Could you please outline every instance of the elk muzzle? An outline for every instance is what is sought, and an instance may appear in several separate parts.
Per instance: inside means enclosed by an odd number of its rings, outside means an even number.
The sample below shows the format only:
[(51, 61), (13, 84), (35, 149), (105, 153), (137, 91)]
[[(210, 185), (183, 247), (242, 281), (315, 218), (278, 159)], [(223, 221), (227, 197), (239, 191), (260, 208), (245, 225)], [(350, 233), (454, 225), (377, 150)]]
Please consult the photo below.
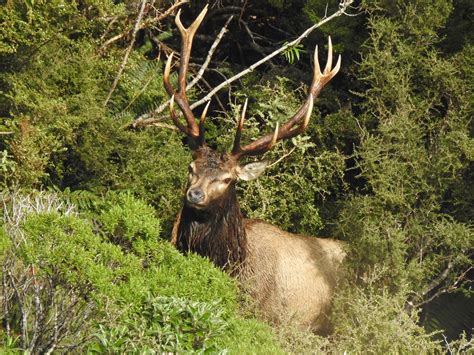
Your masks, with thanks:
[(204, 191), (200, 188), (198, 187), (194, 187), (196, 188), (191, 188), (187, 190), (186, 198), (187, 202), (192, 205), (197, 205), (201, 204), (204, 200), (205, 199), (205, 195)]

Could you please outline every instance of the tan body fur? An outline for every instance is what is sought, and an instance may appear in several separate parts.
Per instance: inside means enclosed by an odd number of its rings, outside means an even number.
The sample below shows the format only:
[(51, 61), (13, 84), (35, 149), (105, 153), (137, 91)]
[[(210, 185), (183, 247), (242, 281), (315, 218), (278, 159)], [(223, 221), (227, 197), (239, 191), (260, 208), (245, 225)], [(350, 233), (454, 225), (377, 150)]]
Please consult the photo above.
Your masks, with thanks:
[[(248, 292), (254, 305), (258, 308), (262, 316), (273, 323), (290, 321), (301, 329), (310, 330), (319, 334), (328, 334), (331, 330), (331, 325), (328, 318), (331, 307), (331, 299), (337, 284), (342, 276), (341, 264), (345, 256), (342, 242), (328, 238), (319, 238), (289, 233), (263, 221), (254, 219), (243, 219), (247, 242), (247, 259), (236, 274), (244, 290)], [(180, 214), (173, 229), (172, 244), (177, 245), (177, 230), (180, 220)]]
[(256, 220), (244, 220), (248, 243), (248, 263), (241, 275), (242, 283), (248, 287), (264, 316), (274, 322), (290, 319), (294, 321), (302, 328), (309, 329), (324, 335), (330, 331), (330, 324), (327, 317), (330, 312), (332, 295), (341, 272), (340, 267), (345, 254), (341, 242), (335, 240), (297, 235), (285, 232), (267, 223)]

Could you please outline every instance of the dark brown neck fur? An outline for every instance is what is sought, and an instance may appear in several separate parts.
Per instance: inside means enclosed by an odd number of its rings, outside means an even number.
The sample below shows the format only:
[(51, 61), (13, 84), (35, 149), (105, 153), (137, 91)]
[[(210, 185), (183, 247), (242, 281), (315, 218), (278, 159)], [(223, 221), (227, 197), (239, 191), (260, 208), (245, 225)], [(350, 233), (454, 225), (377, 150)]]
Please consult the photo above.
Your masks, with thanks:
[(220, 200), (213, 203), (212, 209), (204, 210), (199, 210), (191, 208), (185, 205), (182, 211), (177, 233), (177, 241), (176, 245), (179, 250), (183, 252), (194, 252), (202, 256), (207, 257), (217, 266), (234, 275), (238, 274), (245, 261), (247, 252), (247, 241), (245, 231), (243, 224), (243, 219), (237, 199), (234, 185), (233, 184)]

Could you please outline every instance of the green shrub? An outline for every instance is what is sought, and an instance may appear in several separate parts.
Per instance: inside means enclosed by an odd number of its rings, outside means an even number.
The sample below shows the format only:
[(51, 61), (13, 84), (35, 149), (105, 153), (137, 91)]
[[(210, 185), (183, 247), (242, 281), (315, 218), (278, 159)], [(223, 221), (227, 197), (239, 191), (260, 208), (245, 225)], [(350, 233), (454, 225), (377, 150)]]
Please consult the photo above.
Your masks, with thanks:
[(106, 206), (96, 220), (100, 223), (100, 228), (113, 244), (124, 246), (133, 245), (137, 242), (156, 239), (160, 233), (160, 222), (155, 216), (155, 210), (150, 206), (135, 198), (129, 193), (124, 193), (120, 194), (109, 194), (106, 198)]
[[(98, 218), (108, 227), (98, 231), (90, 221), (77, 214), (73, 206), (65, 204), (52, 194), (44, 194), (28, 197), (16, 194), (10, 196), (1, 238), (3, 268), (9, 270), (6, 286), (1, 291), (5, 305), (2, 309), (2, 316), (10, 330), (2, 335), (1, 345), (7, 348), (16, 347), (40, 352), (55, 349), (86, 349), (92, 352), (197, 351), (213, 351), (238, 348), (249, 352), (254, 348), (278, 348), (268, 327), (251, 320), (244, 320), (238, 314), (238, 294), (236, 283), (206, 260), (194, 255), (185, 258), (167, 242), (157, 239), (156, 235), (158, 223), (150, 206), (128, 194), (116, 194), (110, 197)], [(119, 236), (125, 236), (141, 247), (129, 249), (111, 243), (108, 239), (119, 240)], [(130, 221), (139, 221), (141, 228), (116, 228), (117, 221), (122, 221), (125, 227)], [(256, 330), (254, 334), (247, 333), (242, 324), (248, 324)], [(11, 334), (20, 334), (18, 341), (12, 341)], [(56, 326), (61, 330), (53, 343)], [(118, 207), (111, 202), (123, 203)], [(55, 305), (61, 305), (60, 313)]]
[(401, 354), (408, 353), (436, 353), (441, 351), (440, 343), (432, 339), (432, 334), (426, 334), (425, 330), (418, 324), (418, 318), (416, 313), (411, 313), (404, 308), (407, 295), (402, 292), (395, 294), (376, 285), (372, 284), (373, 280), (367, 280), (362, 287), (352, 284), (337, 294), (334, 301), (334, 320), (335, 333), (333, 337), (333, 346), (340, 352), (348, 352), (372, 354), (393, 353)]
[(111, 328), (100, 327), (96, 336), (97, 342), (89, 347), (88, 351), (103, 353), (156, 351), (154, 352), (178, 352), (189, 351), (210, 352), (220, 350), (217, 346), (216, 340), (228, 330), (229, 326), (223, 315), (224, 311), (218, 305), (171, 297), (157, 296), (159, 297), (149, 297), (142, 303), (140, 308), (127, 320), (127, 327), (120, 328), (115, 326)]

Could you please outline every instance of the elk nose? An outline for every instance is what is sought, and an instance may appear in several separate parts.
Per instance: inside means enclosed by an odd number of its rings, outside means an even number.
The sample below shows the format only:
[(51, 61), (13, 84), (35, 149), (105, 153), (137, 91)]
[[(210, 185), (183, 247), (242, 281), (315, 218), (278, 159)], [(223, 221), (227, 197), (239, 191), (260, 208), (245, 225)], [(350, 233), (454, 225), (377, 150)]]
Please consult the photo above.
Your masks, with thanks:
[(188, 190), (187, 194), (187, 198), (189, 202), (194, 203), (198, 203), (202, 201), (204, 197), (204, 193), (202, 189), (198, 188), (194, 188), (196, 189), (192, 189)]

